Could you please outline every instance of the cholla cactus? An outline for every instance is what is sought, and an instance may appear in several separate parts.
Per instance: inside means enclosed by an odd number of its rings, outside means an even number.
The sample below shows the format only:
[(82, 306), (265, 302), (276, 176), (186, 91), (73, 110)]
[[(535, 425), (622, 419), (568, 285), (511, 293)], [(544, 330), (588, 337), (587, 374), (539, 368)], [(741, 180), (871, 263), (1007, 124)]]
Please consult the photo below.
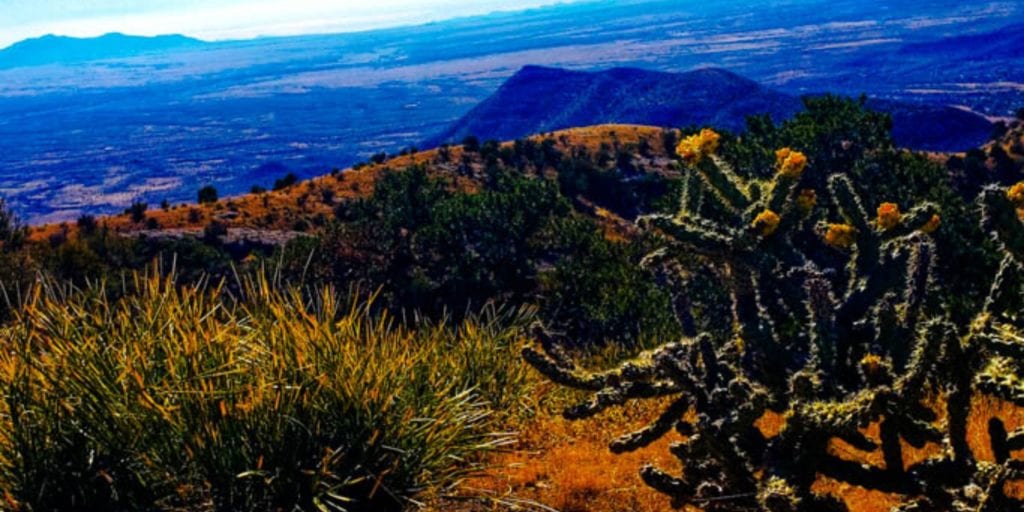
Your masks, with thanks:
[[(721, 267), (733, 300), (733, 334), (725, 340), (705, 334), (660, 346), (610, 371), (594, 373), (578, 369), (543, 331), (538, 332), (543, 348), (525, 347), (524, 358), (556, 383), (594, 393), (590, 400), (565, 411), (570, 419), (586, 418), (632, 399), (670, 397), (663, 415), (645, 428), (614, 440), (610, 449), (619, 453), (644, 447), (674, 429), (687, 439), (670, 447), (686, 469), (677, 476), (649, 466), (641, 471), (646, 483), (669, 496), (676, 507), (691, 503), (709, 511), (758, 509), (776, 511), (845, 510), (842, 502), (810, 491), (819, 474), (846, 483), (907, 496), (903, 510), (999, 510), (1009, 502), (1000, 485), (1019, 471), (1007, 454), (1024, 446), (1024, 431), (994, 435), (995, 465), (977, 464), (966, 444), (966, 427), (972, 388), (1024, 405), (1024, 380), (1017, 364), (1024, 359), (1024, 339), (998, 320), (1002, 282), (1018, 275), (1024, 258), (1024, 227), (1014, 210), (1024, 204), (1024, 185), (1008, 192), (990, 188), (982, 199), (1007, 256), (986, 310), (968, 331), (949, 322), (934, 299), (935, 246), (930, 236), (942, 222), (936, 207), (925, 203), (902, 213), (894, 203), (880, 203), (873, 218), (847, 176), (831, 175), (827, 190), (801, 189), (807, 158), (788, 148), (778, 151), (778, 171), (772, 180), (744, 179), (716, 155), (718, 137), (707, 130), (682, 142), (680, 153), (688, 167), (680, 211), (676, 215), (641, 217), (639, 226), (662, 235), (668, 247), (647, 263), (672, 261), (672, 254), (700, 254)], [(832, 439), (840, 439), (862, 450), (881, 452), (884, 467), (873, 467), (842, 459), (828, 450)], [(946, 447), (938, 457), (905, 467), (903, 443), (920, 448), (931, 441)], [(784, 415), (782, 431), (768, 437), (756, 424), (769, 410)], [(945, 398), (946, 421), (939, 423), (935, 411), (924, 405), (928, 393)], [(880, 435), (876, 440), (864, 435), (864, 427), (879, 421)], [(684, 420), (685, 412), (694, 411), (695, 421)]]

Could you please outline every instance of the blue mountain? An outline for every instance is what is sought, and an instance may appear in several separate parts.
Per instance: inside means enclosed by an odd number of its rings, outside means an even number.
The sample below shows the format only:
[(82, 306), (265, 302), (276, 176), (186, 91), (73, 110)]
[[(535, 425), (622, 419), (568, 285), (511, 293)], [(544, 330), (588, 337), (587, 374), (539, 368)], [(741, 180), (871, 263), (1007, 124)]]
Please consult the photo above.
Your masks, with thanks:
[(905, 45), (892, 57), (897, 58), (906, 58), (929, 57), (933, 59), (939, 58), (948, 60), (957, 59), (986, 60), (1003, 59), (1021, 59), (1024, 55), (1024, 23), (1016, 23), (994, 31), (950, 37), (933, 41)]
[(765, 88), (750, 80), (720, 69), (706, 69), (683, 73), (668, 73), (631, 68), (617, 68), (599, 72), (585, 72), (528, 65), (510, 78), (491, 96), (430, 142), (456, 141), (469, 134), (489, 139), (508, 140), (532, 134), (572, 127), (609, 123), (643, 124), (659, 126), (713, 125), (734, 130), (742, 129), (746, 115), (767, 113), (777, 120), (788, 118), (802, 107), (799, 99)]
[(152, 37), (132, 36), (119, 33), (112, 33), (93, 38), (80, 38), (51, 35), (21, 41), (0, 51), (0, 69), (56, 64), (74, 64), (91, 61), (122, 58), (159, 53), (196, 47), (206, 44), (202, 41), (180, 35), (165, 35)]
[[(803, 108), (801, 99), (766, 87), (731, 72), (719, 69), (704, 69), (682, 73), (669, 73), (631, 68), (618, 68), (596, 72), (585, 72), (528, 65), (510, 78), (491, 96), (445, 130), (424, 143), (427, 148), (445, 142), (457, 142), (469, 134), (485, 139), (508, 140), (564, 128), (609, 123), (641, 124), (657, 126), (713, 126), (741, 132), (749, 115), (768, 114), (777, 122), (790, 118)], [(892, 114), (895, 140), (901, 146), (914, 149), (938, 151), (961, 151), (983, 144), (992, 134), (992, 124), (980, 115), (951, 107), (907, 104), (891, 101), (872, 100), (868, 107)]]

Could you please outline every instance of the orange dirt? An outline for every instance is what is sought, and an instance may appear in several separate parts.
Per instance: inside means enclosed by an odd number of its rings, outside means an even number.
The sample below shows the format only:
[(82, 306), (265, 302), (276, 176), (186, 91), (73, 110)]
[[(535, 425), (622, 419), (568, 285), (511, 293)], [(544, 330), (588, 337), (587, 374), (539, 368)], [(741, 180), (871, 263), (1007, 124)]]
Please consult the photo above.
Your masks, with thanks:
[[(680, 463), (667, 451), (670, 443), (684, 439), (674, 433), (637, 452), (615, 456), (608, 450), (608, 443), (618, 436), (644, 426), (661, 413), (664, 402), (631, 403), (620, 411), (609, 411), (594, 419), (571, 422), (554, 415), (543, 413), (523, 426), (519, 451), (497, 454), (493, 460), (495, 467), (486, 475), (471, 480), (467, 486), (474, 493), (481, 491), (495, 499), (494, 505), (454, 509), (447, 507), (436, 509), (478, 512), (509, 509), (498, 502), (520, 503), (523, 510), (556, 510), (562, 512), (649, 512), (672, 510), (668, 498), (646, 487), (637, 473), (647, 463), (677, 474), (681, 469)], [(978, 460), (990, 461), (994, 458), (989, 447), (988, 422), (992, 416), (1001, 417), (1009, 431), (1024, 425), (1024, 410), (1000, 400), (979, 396), (973, 400), (968, 433), (969, 444)], [(853, 512), (886, 512), (901, 502), (901, 496), (867, 489), (819, 476), (812, 488), (814, 492), (840, 497)], [(884, 468), (881, 451), (865, 452), (835, 438), (829, 447), (834, 456)], [(931, 443), (918, 449), (903, 442), (904, 466), (910, 466), (938, 454), (941, 446)], [(785, 425), (785, 416), (769, 411), (756, 424), (767, 437), (777, 435)], [(1024, 497), (1024, 481), (1007, 482), (1006, 490), (1011, 496)], [(871, 439), (879, 443), (879, 422), (874, 422), (861, 431)], [(937, 424), (946, 421), (941, 398), (928, 403), (938, 414)], [(1024, 456), (1020, 451), (1013, 456)], [(696, 508), (683, 509), (696, 512)]]

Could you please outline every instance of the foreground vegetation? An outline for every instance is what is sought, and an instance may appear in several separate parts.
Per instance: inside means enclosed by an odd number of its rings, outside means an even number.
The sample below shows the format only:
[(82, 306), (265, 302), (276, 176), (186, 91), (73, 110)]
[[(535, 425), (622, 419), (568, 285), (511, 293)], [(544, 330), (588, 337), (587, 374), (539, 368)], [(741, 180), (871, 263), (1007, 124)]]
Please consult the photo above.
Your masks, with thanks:
[(517, 410), (526, 396), (526, 373), (514, 352), (520, 340), (514, 327), (523, 319), (509, 314), (469, 319), (452, 327), (423, 325), (412, 331), (384, 315), (369, 315), (370, 304), (323, 290), (308, 297), (295, 290), (277, 291), (264, 280), (246, 280), (237, 299), (223, 297), (224, 289), (209, 285), (181, 289), (166, 278), (135, 276), (123, 298), (111, 302), (99, 288), (68, 292), (49, 286), (35, 288), (17, 319), (0, 333), (5, 348), (0, 358), (0, 485), (9, 503), (31, 510), (132, 510), (179, 507), (224, 510), (399, 510), (426, 489), (439, 494), (480, 468), (480, 454), (506, 444), (508, 436), (497, 432), (500, 411)]
[[(944, 160), (894, 148), (887, 119), (851, 99), (810, 98), (806, 112), (783, 124), (755, 117), (741, 136), (707, 130), (610, 127), (578, 130), (504, 144), (467, 139), (465, 146), (412, 154), (306, 182), (283, 180), (278, 190), (222, 200), (207, 190), (200, 206), (153, 211), (139, 206), (123, 216), (27, 230), (0, 204), (0, 395), (0, 484), (7, 507), (25, 510), (137, 509), (298, 510), (393, 510), (469, 499), (476, 509), (555, 506), (571, 510), (667, 507), (671, 503), (709, 510), (863, 510), (869, 500), (902, 510), (1001, 510), (1015, 506), (1020, 421), (1021, 257), (1024, 155), (1018, 155), (1020, 123), (1006, 126), (992, 146)], [(616, 464), (610, 457), (582, 456), (618, 426), (639, 429), (611, 444), (630, 463), (657, 461), (641, 474), (658, 494), (637, 492), (633, 501), (548, 494), (535, 484), (542, 461), (555, 473), (578, 464)], [(543, 503), (527, 505), (480, 471), (518, 456), (506, 452), (514, 429), (525, 447), (549, 452), (506, 471), (506, 484)], [(546, 410), (573, 398), (567, 417), (597, 419), (599, 429), (547, 419)], [(243, 227), (286, 236), (255, 244), (226, 236)], [(572, 471), (575, 484), (597, 490), (606, 470)], [(529, 337), (526, 359), (545, 375), (578, 391), (553, 391), (518, 355)], [(162, 236), (180, 220), (195, 236)], [(574, 448), (553, 445), (554, 437), (567, 438)]]
[[(946, 306), (935, 300), (937, 251), (932, 236), (942, 223), (938, 205), (920, 205), (904, 213), (896, 203), (880, 202), (874, 217), (846, 175), (834, 174), (827, 179), (827, 194), (802, 186), (808, 157), (787, 147), (777, 151), (776, 175), (768, 180), (744, 179), (716, 155), (721, 136), (706, 129), (680, 143), (679, 154), (693, 168), (677, 214), (643, 217), (640, 224), (665, 234), (668, 247), (653, 259), (669, 259), (669, 268), (692, 253), (705, 255), (721, 267), (732, 296), (733, 331), (722, 340), (707, 332), (664, 345), (610, 371), (588, 372), (575, 369), (553, 342), (543, 339), (544, 350), (524, 349), (526, 359), (554, 382), (594, 393), (592, 398), (566, 410), (569, 419), (584, 419), (634, 399), (670, 398), (661, 417), (611, 443), (612, 452), (634, 452), (674, 430), (689, 438), (670, 447), (683, 466), (680, 477), (648, 465), (641, 474), (645, 481), (680, 505), (696, 504), (711, 512), (753, 508), (775, 511), (847, 510), (840, 500), (813, 492), (818, 475), (864, 488), (905, 495), (898, 510), (1010, 510), (1024, 505), (1006, 494), (1005, 483), (1024, 477), (1023, 467), (1009, 455), (1024, 439), (1024, 434), (1008, 431), (999, 417), (990, 421), (992, 463), (980, 464), (971, 452), (967, 437), (972, 393), (981, 393), (1024, 406), (1020, 361), (1024, 343), (1017, 317), (1024, 249), (1024, 181), (1008, 189), (989, 187), (979, 197), (985, 227), (999, 244), (1003, 260), (987, 298), (972, 321), (956, 324)], [(880, 453), (882, 468), (846, 461), (830, 452), (830, 441), (837, 438), (863, 451)], [(921, 450), (927, 443), (939, 443), (941, 455), (907, 462), (904, 445)], [(768, 436), (757, 426), (769, 411), (785, 418), (778, 432)], [(878, 439), (871, 439), (860, 430), (880, 421)], [(943, 422), (928, 400), (942, 408)]]

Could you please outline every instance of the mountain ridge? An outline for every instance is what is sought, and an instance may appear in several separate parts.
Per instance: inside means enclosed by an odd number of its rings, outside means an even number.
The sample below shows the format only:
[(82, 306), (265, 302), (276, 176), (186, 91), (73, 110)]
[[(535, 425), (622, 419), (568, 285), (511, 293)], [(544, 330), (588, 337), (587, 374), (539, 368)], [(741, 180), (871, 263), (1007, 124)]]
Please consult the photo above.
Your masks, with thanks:
[(0, 50), (0, 69), (5, 69), (53, 64), (73, 64), (106, 59), (123, 58), (201, 46), (208, 44), (201, 40), (178, 34), (151, 36), (140, 36), (128, 35), (118, 32), (112, 32), (100, 36), (83, 38), (50, 34), (35, 38), (25, 39)]
[[(579, 71), (543, 66), (525, 66), (505, 82), (496, 92), (443, 132), (428, 140), (428, 147), (438, 142), (457, 140), (462, 136), (472, 134), (488, 139), (509, 140), (531, 134), (573, 127), (612, 123), (660, 126), (684, 126), (690, 124), (710, 124), (738, 131), (746, 115), (757, 113), (769, 114), (774, 119), (792, 116), (800, 107), (800, 100), (761, 86), (753, 81), (721, 68), (705, 68), (683, 73), (673, 73), (629, 67), (617, 67), (597, 72)], [(715, 89), (700, 86), (714, 82)]]
[[(803, 109), (802, 98), (778, 91), (724, 69), (712, 67), (677, 73), (626, 67), (617, 67), (599, 71), (580, 71), (540, 66), (525, 66), (500, 86), (497, 91), (443, 131), (425, 141), (423, 146), (430, 147), (447, 142), (457, 142), (469, 134), (484, 139), (510, 140), (532, 134), (573, 127), (612, 123), (658, 126), (714, 126), (739, 132), (744, 130), (746, 117), (767, 113), (776, 123), (788, 119)], [(956, 108), (904, 103), (890, 100), (870, 99), (867, 106), (893, 115), (894, 139), (902, 146), (918, 150), (953, 152), (976, 147), (986, 141), (991, 134), (992, 124), (982, 116)]]

